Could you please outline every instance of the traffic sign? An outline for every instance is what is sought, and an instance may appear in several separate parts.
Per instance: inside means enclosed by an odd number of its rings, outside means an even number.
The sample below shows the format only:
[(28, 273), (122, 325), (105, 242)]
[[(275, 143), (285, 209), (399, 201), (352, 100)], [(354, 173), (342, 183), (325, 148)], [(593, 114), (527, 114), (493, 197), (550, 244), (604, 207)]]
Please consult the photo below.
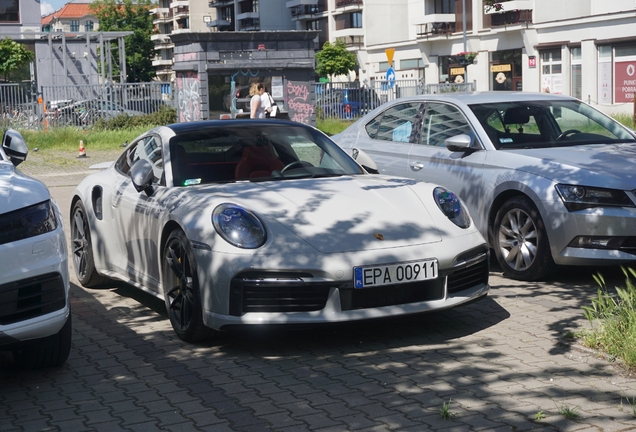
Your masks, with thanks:
[(393, 88), (394, 85), (396, 80), (396, 77), (394, 69), (391, 67), (389, 67), (386, 74), (386, 80), (389, 88)]

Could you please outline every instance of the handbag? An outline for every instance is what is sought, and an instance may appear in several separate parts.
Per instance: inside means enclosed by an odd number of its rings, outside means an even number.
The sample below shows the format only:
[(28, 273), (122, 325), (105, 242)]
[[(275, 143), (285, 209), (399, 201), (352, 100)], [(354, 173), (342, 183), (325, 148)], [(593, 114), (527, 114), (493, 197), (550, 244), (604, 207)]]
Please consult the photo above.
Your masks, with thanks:
[(272, 117), (276, 117), (278, 110), (278, 108), (275, 102), (270, 94), (268, 92), (268, 97), (270, 101), (271, 106), (270, 111), (266, 113), (266, 116), (272, 118)]

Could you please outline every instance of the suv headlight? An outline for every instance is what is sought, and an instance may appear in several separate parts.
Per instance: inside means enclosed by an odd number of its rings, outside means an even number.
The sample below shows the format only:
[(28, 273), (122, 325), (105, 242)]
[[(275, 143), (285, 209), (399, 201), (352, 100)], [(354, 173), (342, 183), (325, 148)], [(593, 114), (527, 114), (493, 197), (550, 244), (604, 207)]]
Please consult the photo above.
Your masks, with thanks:
[(456, 194), (442, 187), (436, 187), (433, 192), (434, 200), (438, 207), (447, 218), (456, 225), (461, 228), (467, 228), (471, 226), (471, 221), (468, 210)]
[(633, 202), (624, 191), (620, 190), (574, 185), (557, 184), (555, 187), (564, 204), (569, 211), (573, 211), (597, 207), (635, 207)]
[(49, 199), (41, 203), (9, 212), (0, 215), (0, 245), (40, 235), (55, 230), (58, 224), (54, 209)]
[(212, 216), (213, 225), (218, 234), (229, 243), (237, 247), (247, 249), (254, 249), (263, 245), (266, 240), (266, 231), (264, 225), (254, 213), (240, 206), (233, 204), (221, 204), (214, 209)]

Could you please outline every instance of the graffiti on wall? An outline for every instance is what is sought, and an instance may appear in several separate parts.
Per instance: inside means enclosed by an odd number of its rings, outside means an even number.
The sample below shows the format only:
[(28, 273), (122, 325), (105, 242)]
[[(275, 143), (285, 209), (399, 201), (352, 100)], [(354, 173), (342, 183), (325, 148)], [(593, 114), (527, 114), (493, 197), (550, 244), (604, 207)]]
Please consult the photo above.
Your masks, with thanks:
[(189, 122), (199, 120), (201, 119), (201, 108), (200, 83), (198, 75), (196, 72), (189, 71), (185, 72), (177, 72), (176, 77), (178, 112), (179, 122)]
[(287, 81), (286, 89), (288, 109), (289, 116), (291, 120), (303, 123), (310, 123), (315, 108), (309, 99), (310, 93), (310, 83), (303, 82), (301, 83), (294, 83), (291, 81)]

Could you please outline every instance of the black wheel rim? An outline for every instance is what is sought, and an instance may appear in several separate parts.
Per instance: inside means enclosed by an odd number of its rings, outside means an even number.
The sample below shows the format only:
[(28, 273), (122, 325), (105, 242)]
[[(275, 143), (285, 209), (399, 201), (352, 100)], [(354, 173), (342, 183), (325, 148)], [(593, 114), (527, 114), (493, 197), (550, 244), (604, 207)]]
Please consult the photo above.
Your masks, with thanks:
[(516, 208), (510, 210), (503, 218), (500, 224), (498, 232), (499, 240), (499, 249), (502, 256), (511, 269), (518, 271), (523, 271), (528, 269), (534, 262), (538, 251), (538, 230), (531, 216), (521, 209)]
[(88, 253), (90, 245), (87, 233), (88, 231), (86, 218), (83, 212), (79, 207), (74, 213), (72, 235), (72, 244), (73, 260), (78, 278), (82, 279), (86, 276), (88, 261)]
[(166, 255), (168, 290), (166, 295), (168, 303), (168, 311), (171, 316), (173, 324), (181, 331), (185, 331), (190, 327), (194, 314), (195, 305), (193, 281), (190, 264), (186, 250), (181, 241), (175, 240), (170, 242), (167, 248)]

